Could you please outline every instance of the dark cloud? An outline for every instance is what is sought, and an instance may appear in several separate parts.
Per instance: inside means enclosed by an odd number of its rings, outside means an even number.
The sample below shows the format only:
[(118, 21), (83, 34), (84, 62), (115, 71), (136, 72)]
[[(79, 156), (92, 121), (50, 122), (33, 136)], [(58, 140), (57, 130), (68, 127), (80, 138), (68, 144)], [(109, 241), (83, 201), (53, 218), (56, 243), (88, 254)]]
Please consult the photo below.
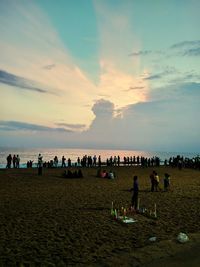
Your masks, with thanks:
[(189, 72), (191, 73), (180, 73), (180, 75), (179, 75), (175, 78), (171, 80), (170, 79), (170, 83), (176, 83), (178, 84), (182, 83), (191, 82), (192, 79), (193, 83), (195, 81), (200, 80), (200, 74), (198, 74), (194, 72)]
[(195, 40), (191, 41), (185, 41), (177, 43), (171, 46), (170, 48), (174, 50), (178, 50), (177, 55), (184, 56), (199, 56), (200, 54), (200, 40)]
[(159, 51), (145, 50), (141, 50), (137, 52), (130, 53), (128, 56), (132, 57), (137, 56), (142, 56), (155, 55), (159, 55), (164, 54), (164, 51)]
[(16, 121), (2, 121), (1, 119), (0, 124), (0, 129), (6, 131), (17, 131), (21, 130), (26, 131), (36, 131), (41, 132), (39, 131), (46, 132), (48, 131), (53, 132), (73, 132), (64, 128), (56, 128), (39, 125)]
[(96, 116), (112, 116), (114, 111), (114, 104), (112, 102), (102, 99), (98, 100), (97, 101), (94, 105), (93, 104), (92, 110)]
[(183, 55), (186, 56), (200, 56), (200, 46), (198, 47), (189, 49), (184, 51)]
[(163, 73), (159, 73), (161, 74), (156, 74), (148, 76), (149, 77), (143, 78), (146, 80), (151, 80), (160, 79), (164, 76), (166, 75)]
[(191, 41), (184, 41), (173, 44), (170, 48), (172, 49), (183, 48), (190, 46), (191, 48), (191, 46), (195, 46), (198, 45), (199, 47), (200, 43), (200, 40), (195, 40)]
[(56, 65), (54, 64), (49, 64), (51, 65), (47, 65), (43, 67), (44, 69), (49, 70), (53, 69)]
[(37, 84), (35, 82), (28, 79), (22, 78), (24, 77), (17, 76), (15, 75), (2, 70), (0, 70), (0, 83), (1, 83), (16, 87), (26, 90), (35, 91), (35, 92), (44, 93), (48, 93), (47, 91), (37, 86)]
[(141, 56), (152, 54), (152, 51), (150, 50), (145, 50), (143, 51), (141, 50), (137, 52), (130, 53), (129, 56), (138, 56), (143, 55)]
[(150, 75), (150, 76), (144, 78), (144, 80), (153, 80), (160, 79), (166, 76), (168, 76), (176, 73), (177, 71), (175, 68), (171, 67), (166, 67), (168, 68), (164, 68), (164, 70), (162, 72)]

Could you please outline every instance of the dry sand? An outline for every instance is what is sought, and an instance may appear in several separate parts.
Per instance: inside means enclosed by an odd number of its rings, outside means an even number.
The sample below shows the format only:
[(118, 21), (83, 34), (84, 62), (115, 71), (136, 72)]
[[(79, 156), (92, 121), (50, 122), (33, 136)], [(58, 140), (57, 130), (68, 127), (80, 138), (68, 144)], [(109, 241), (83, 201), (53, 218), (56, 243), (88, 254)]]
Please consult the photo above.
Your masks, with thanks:
[[(171, 174), (172, 192), (149, 192), (150, 184), (149, 175), (152, 170), (151, 168), (143, 169), (139, 167), (113, 167), (117, 175), (115, 181), (96, 177), (97, 168), (83, 169), (84, 179), (61, 179), (62, 169), (44, 169), (42, 177), (37, 176), (37, 169), (0, 170), (0, 266), (117, 266), (144, 266), (148, 267), (159, 266), (200, 266), (200, 171), (187, 169), (180, 171), (172, 168), (160, 167), (156, 169), (161, 179), (166, 171)], [(132, 194), (129, 190), (132, 186), (133, 175), (138, 175), (139, 179), (141, 205), (149, 209), (156, 203), (158, 210), (158, 219), (154, 220), (141, 215), (136, 215), (137, 222), (127, 225), (114, 221), (110, 215), (111, 202), (114, 201), (116, 207), (129, 206)], [(181, 232), (188, 234), (190, 241), (184, 244), (179, 244), (176, 240), (177, 235)], [(158, 239), (153, 244), (149, 240), (153, 235)]]

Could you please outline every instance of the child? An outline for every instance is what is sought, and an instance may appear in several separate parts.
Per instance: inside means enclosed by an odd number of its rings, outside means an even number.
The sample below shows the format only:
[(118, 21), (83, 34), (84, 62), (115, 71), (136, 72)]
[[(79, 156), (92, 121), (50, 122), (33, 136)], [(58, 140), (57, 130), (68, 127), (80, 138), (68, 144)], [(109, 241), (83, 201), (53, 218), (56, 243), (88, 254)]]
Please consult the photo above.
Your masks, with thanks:
[(138, 177), (136, 176), (134, 176), (133, 181), (133, 188), (131, 188), (131, 191), (133, 191), (132, 201), (131, 202), (133, 208), (134, 206), (135, 210), (137, 210), (138, 202), (138, 194), (139, 190), (138, 181)]

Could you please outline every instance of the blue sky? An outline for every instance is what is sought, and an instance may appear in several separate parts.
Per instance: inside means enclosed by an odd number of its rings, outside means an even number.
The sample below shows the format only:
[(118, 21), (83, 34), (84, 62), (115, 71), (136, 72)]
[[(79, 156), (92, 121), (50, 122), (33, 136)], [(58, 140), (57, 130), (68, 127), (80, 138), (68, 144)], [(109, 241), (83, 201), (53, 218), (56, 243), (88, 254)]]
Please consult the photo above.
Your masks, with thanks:
[(199, 136), (200, 132), (200, 127), (197, 121), (200, 114), (199, 104), (200, 100), (200, 33), (199, 29), (200, 21), (199, 13), (200, 7), (200, 2), (196, 0), (190, 1), (153, 1), (83, 0), (61, 0), (57, 1), (39, 0), (32, 1), (18, 0), (0, 0), (0, 51), (1, 55), (0, 70), (0, 95), (1, 99), (0, 114), (0, 146), (28, 146), (104, 148), (153, 150), (168, 151), (199, 152), (200, 148)]

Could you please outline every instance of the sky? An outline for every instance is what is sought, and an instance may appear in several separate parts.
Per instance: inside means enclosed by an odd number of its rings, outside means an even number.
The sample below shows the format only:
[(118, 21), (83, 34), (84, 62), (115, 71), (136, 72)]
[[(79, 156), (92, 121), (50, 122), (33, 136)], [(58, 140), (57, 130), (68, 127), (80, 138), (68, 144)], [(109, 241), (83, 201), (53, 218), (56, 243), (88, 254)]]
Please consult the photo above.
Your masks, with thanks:
[(157, 151), (200, 152), (200, 77), (200, 0), (75, 0), (0, 0), (0, 146), (9, 147), (45, 147), (123, 149)]

